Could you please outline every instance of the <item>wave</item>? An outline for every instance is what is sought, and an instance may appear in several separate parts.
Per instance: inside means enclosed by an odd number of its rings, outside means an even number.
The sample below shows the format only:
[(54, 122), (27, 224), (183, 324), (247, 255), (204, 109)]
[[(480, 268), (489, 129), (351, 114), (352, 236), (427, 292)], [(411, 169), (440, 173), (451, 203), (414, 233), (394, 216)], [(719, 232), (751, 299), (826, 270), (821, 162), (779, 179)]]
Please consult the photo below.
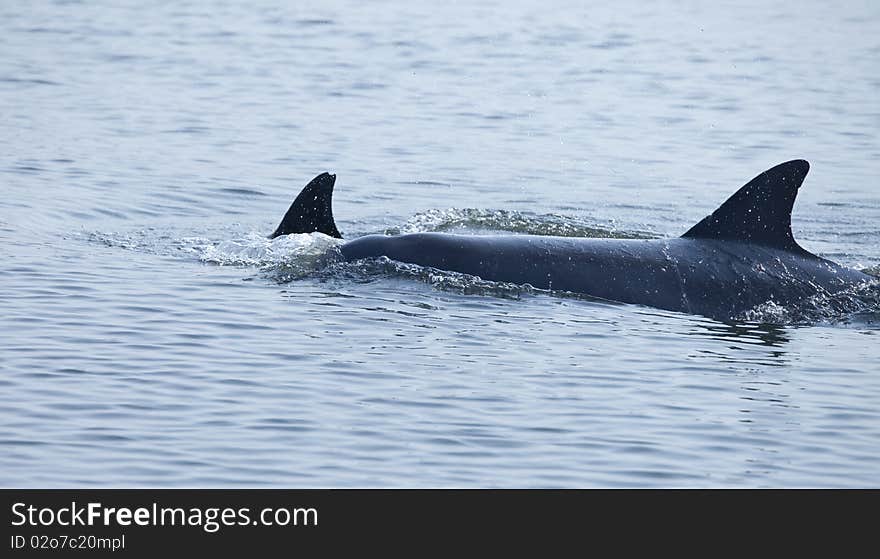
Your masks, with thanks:
[(873, 280), (865, 283), (858, 284), (837, 293), (820, 292), (790, 305), (782, 306), (772, 301), (759, 305), (736, 318), (747, 321), (773, 324), (796, 325), (846, 325), (880, 327), (880, 280)]

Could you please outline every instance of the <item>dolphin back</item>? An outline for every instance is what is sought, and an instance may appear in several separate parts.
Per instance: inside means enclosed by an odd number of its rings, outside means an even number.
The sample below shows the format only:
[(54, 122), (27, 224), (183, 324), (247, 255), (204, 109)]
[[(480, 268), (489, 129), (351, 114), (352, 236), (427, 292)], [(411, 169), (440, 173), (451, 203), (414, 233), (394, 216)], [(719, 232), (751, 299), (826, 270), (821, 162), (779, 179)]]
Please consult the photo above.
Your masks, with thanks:
[(757, 244), (788, 251), (807, 256), (814, 256), (798, 245), (791, 232), (791, 213), (797, 193), (809, 170), (809, 163), (804, 160), (793, 160), (778, 165), (762, 173), (743, 186), (716, 210), (691, 228), (682, 237), (693, 238), (730, 240)]

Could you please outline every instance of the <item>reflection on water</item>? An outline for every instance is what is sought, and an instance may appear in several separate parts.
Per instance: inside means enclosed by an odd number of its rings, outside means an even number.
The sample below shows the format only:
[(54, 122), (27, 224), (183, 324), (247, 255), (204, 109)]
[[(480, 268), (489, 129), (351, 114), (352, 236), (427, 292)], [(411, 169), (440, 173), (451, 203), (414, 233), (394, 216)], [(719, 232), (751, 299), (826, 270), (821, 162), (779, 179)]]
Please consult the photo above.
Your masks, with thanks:
[(696, 322), (694, 329), (686, 334), (692, 336), (698, 336), (725, 343), (723, 348), (699, 350), (701, 354), (723, 362), (771, 366), (782, 366), (787, 364), (785, 346), (790, 339), (785, 327), (766, 323), (748, 323)]
[(727, 323), (716, 322), (700, 324), (702, 331), (694, 331), (695, 335), (703, 334), (718, 340), (737, 340), (747, 344), (756, 341), (763, 345), (774, 347), (781, 347), (789, 340), (784, 327), (765, 323), (737, 323), (733, 322)]

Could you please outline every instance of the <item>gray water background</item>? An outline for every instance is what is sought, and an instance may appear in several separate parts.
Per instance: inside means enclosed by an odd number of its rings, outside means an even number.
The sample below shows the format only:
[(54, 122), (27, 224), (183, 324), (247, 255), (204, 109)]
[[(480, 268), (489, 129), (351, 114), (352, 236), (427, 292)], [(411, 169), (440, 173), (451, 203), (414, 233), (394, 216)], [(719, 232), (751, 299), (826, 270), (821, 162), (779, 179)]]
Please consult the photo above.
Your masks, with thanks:
[(793, 229), (803, 247), (848, 266), (875, 270), (880, 261), (880, 198), (877, 181), (880, 115), (880, 5), (874, 2), (611, 2), (332, 2), (278, 4), (254, 2), (2, 2), (0, 8), (0, 480), (2, 486), (583, 487), (855, 487), (880, 485), (880, 352), (876, 290), (857, 301), (813, 301), (801, 309), (763, 309), (749, 320), (728, 323), (641, 307), (587, 301), (382, 262), (327, 271), (320, 260), (333, 243), (317, 235), (265, 241), (302, 185), (321, 171), (336, 172), (335, 216), (344, 235), (440, 230), (655, 236), (677, 236), (759, 172), (787, 159), (806, 158), (813, 166), (795, 206)]

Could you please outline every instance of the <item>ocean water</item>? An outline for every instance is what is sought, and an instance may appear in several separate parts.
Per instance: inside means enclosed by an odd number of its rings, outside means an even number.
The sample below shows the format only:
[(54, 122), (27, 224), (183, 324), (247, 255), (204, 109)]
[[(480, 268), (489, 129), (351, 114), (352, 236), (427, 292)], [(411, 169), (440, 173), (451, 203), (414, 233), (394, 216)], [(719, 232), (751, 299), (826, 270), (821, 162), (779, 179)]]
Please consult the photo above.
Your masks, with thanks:
[(344, 236), (422, 231), (530, 233), (620, 237), (662, 237), (679, 235), (759, 172), (787, 159), (806, 158), (813, 166), (795, 206), (792, 228), (805, 249), (878, 276), (880, 261), (880, 71), (880, 6), (873, 2), (720, 2), (484, 2), (480, 3), (331, 1), (288, 5), (218, 2), (37, 2), (0, 4), (0, 484), (7, 487), (283, 487), (880, 487), (880, 291), (876, 285), (835, 298), (818, 297), (791, 308), (764, 307), (727, 322), (630, 305), (604, 303), (380, 260), (351, 265), (333, 261), (334, 240), (315, 234), (266, 239), (302, 186), (320, 171), (337, 173), (334, 213)]

